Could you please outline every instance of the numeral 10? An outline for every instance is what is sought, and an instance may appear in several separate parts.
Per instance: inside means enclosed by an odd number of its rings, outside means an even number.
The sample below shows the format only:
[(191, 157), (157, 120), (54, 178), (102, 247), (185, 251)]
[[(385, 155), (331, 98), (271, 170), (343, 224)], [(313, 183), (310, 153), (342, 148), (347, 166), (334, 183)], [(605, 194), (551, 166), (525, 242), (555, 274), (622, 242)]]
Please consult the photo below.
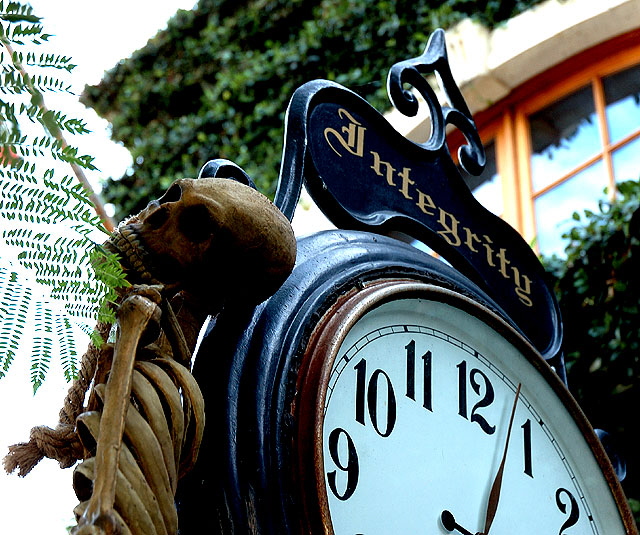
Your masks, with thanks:
[[(391, 379), (385, 371), (379, 368), (375, 370), (368, 376), (366, 359), (362, 358), (354, 367), (356, 374), (355, 405), (355, 421), (366, 426), (367, 414), (375, 431), (382, 437), (390, 436), (396, 424), (397, 412), (397, 399)], [(468, 368), (467, 361), (463, 360), (456, 365), (458, 372), (458, 413), (461, 417), (478, 425), (484, 433), (491, 435), (495, 433), (497, 427), (488, 422), (483, 413), (494, 401), (495, 396), (492, 383), (484, 372), (477, 368)], [(416, 340), (411, 340), (404, 348), (406, 352), (406, 387), (405, 396), (416, 402), (416, 377), (422, 372), (422, 407), (433, 413), (432, 387), (432, 353), (429, 349), (420, 357), (421, 365), (416, 361)], [(523, 431), (524, 473), (533, 478), (531, 451), (531, 421), (527, 420), (521, 427)], [(469, 413), (468, 398), (468, 389), (469, 385), (477, 401)]]
[[(365, 359), (361, 359), (354, 367), (356, 374), (355, 420), (362, 425), (366, 425), (365, 412), (368, 412), (373, 427), (380, 436), (385, 437), (390, 435), (395, 425), (396, 417), (396, 398), (391, 380), (385, 371), (381, 369), (375, 369), (367, 382), (367, 363)], [(406, 396), (414, 402), (416, 398), (415, 385), (416, 366), (415, 340), (405, 346), (406, 352)], [(432, 411), (431, 371), (432, 367), (432, 351), (427, 351), (421, 358), (423, 364), (422, 368), (423, 376), (423, 408)], [(385, 414), (379, 415), (378, 410), (378, 401), (380, 390), (384, 391), (386, 409)]]

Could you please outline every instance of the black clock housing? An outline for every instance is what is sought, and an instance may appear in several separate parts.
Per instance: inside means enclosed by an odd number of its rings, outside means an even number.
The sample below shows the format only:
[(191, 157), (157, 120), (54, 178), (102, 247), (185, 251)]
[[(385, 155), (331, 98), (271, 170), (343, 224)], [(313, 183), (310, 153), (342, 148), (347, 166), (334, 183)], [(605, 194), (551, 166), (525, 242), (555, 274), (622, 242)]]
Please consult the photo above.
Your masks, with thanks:
[(299, 532), (301, 523), (296, 476), (296, 454), (292, 450), (297, 423), (294, 418), (297, 373), (311, 332), (325, 312), (341, 297), (357, 291), (369, 283), (386, 279), (408, 279), (426, 282), (452, 290), (478, 301), (503, 316), (499, 306), (472, 282), (442, 261), (396, 239), (359, 231), (336, 230), (317, 233), (299, 240), (297, 262), (292, 274), (275, 295), (255, 309), (229, 308), (212, 321), (198, 351), (194, 373), (203, 388), (207, 417), (205, 439), (197, 466), (182, 484), (179, 496), (180, 523), (182, 532), (243, 533), (278, 534)]

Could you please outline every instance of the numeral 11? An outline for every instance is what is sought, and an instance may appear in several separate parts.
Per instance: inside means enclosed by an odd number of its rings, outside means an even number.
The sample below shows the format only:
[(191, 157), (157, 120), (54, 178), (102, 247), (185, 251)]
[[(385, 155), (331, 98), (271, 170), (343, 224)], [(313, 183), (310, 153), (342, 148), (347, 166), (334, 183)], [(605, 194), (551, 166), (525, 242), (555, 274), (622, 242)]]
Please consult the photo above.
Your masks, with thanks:
[[(405, 347), (406, 351), (406, 396), (415, 402), (415, 384), (416, 366), (415, 341), (411, 340)], [(423, 362), (423, 407), (432, 412), (432, 355), (431, 351), (427, 351), (421, 358)]]

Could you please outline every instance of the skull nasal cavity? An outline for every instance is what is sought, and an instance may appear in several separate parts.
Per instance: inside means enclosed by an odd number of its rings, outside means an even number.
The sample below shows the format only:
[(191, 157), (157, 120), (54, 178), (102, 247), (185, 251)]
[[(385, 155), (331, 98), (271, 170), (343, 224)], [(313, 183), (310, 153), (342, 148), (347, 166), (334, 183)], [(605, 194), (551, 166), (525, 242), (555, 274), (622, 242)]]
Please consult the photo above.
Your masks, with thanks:
[(179, 217), (179, 230), (188, 240), (194, 243), (199, 243), (208, 239), (212, 234), (214, 230), (214, 223), (206, 206), (202, 205), (197, 205), (186, 208)]

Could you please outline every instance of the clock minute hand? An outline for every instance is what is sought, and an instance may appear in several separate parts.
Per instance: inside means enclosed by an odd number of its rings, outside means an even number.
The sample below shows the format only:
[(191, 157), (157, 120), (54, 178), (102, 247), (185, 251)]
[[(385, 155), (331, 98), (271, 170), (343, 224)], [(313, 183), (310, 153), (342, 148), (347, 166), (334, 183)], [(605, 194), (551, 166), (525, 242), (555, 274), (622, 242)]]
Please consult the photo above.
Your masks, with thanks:
[(488, 535), (496, 513), (500, 496), (503, 475), (509, 443), (511, 431), (521, 387), (521, 384), (518, 384), (511, 412), (506, 439), (503, 454), (499, 468), (497, 472), (490, 491), (487, 507), (484, 530), (480, 535)]

